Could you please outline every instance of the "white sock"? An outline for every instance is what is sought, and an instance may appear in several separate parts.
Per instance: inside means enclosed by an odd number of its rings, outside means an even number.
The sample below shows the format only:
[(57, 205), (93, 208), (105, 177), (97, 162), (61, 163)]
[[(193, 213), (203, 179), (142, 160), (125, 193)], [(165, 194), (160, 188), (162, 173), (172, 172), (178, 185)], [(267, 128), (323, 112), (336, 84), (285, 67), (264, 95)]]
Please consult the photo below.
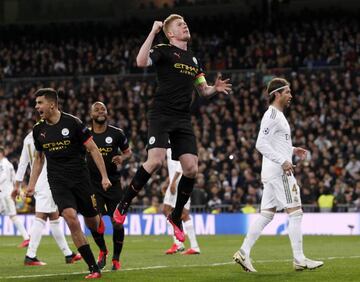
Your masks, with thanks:
[(289, 219), (288, 232), (290, 240), (294, 258), (296, 260), (299, 262), (305, 259), (305, 257), (303, 251), (303, 245), (302, 234), (301, 225), (303, 213), (301, 209), (293, 212), (289, 214)]
[(22, 236), (24, 240), (29, 240), (29, 235), (26, 230), (23, 224), (20, 219), (16, 216), (12, 216), (11, 219), (13, 222), (13, 223), (18, 231), (19, 231)]
[(60, 223), (60, 219), (59, 218), (55, 220), (50, 220), (50, 228), (52, 235), (56, 241), (61, 251), (63, 252), (64, 256), (68, 256), (72, 254), (73, 252), (71, 251), (65, 238), (64, 232), (61, 229)]
[(46, 222), (42, 219), (37, 217), (36, 216), (31, 227), (30, 235), (31, 234), (29, 245), (26, 254), (28, 257), (32, 258), (36, 257), (37, 250), (39, 246), (42, 237), (42, 233), (45, 227)]
[(190, 218), (188, 221), (184, 222), (184, 227), (186, 231), (188, 237), (190, 241), (191, 248), (195, 250), (196, 251), (200, 252), (200, 249), (198, 245), (192, 219)]
[(261, 211), (260, 215), (256, 221), (251, 225), (246, 236), (240, 249), (244, 251), (246, 256), (250, 256), (250, 253), (253, 246), (261, 234), (262, 230), (270, 223), (274, 216), (274, 212), (265, 211)]

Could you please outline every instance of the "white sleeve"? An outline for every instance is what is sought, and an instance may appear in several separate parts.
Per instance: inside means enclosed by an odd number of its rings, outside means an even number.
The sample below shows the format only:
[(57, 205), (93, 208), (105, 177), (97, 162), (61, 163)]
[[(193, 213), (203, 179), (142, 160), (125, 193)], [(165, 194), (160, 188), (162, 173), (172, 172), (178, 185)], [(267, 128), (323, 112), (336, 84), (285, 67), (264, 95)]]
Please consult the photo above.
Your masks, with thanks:
[(15, 184), (15, 170), (13, 165), (11, 163), (10, 170), (10, 177), (11, 183)]
[(28, 165), (30, 161), (29, 154), (29, 153), (27, 150), (25, 142), (24, 141), (19, 163), (18, 168), (16, 173), (15, 180), (16, 181), (22, 182)]
[(9, 164), (4, 161), (3, 162), (3, 168), (1, 172), (0, 173), (0, 185), (6, 182), (9, 177), (11, 177), (11, 172)]
[(264, 156), (268, 159), (276, 163), (277, 164), (281, 165), (287, 160), (277, 152), (274, 149), (271, 144), (271, 140), (273, 137), (275, 133), (276, 129), (276, 120), (264, 116), (261, 122), (261, 124), (256, 144), (256, 149)]

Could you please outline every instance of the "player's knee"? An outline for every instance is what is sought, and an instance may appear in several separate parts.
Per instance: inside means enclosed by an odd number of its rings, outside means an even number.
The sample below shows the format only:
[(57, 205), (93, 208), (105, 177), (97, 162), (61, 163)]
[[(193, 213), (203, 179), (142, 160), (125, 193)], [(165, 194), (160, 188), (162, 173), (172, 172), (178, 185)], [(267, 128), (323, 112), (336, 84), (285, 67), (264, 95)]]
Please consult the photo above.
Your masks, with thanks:
[(80, 227), (80, 224), (78, 219), (76, 215), (65, 213), (63, 213), (63, 216), (68, 226), (71, 231), (75, 230)]
[(171, 213), (171, 211), (169, 207), (165, 205), (163, 205), (162, 212), (166, 217)]
[(162, 160), (160, 159), (152, 159), (154, 160), (149, 160), (148, 159), (147, 164), (150, 168), (151, 172), (154, 172), (158, 170), (162, 167)]
[(294, 218), (298, 218), (303, 216), (303, 212), (301, 208), (299, 209), (298, 209), (289, 213), (289, 217)]
[(275, 213), (271, 211), (263, 210), (262, 210), (260, 214), (261, 214), (261, 216), (265, 217), (268, 221), (272, 221), (272, 220), (274, 217)]
[(198, 168), (197, 164), (191, 164), (193, 165), (187, 166), (183, 169), (183, 173), (186, 177), (191, 178), (195, 178), (198, 172)]

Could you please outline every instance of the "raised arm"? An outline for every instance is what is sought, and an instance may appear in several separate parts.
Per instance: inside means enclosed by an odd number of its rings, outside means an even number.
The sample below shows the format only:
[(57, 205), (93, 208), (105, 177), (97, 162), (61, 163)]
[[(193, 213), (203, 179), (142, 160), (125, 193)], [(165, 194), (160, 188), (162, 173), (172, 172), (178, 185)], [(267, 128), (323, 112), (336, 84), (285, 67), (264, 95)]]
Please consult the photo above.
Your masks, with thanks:
[(160, 21), (155, 21), (151, 30), (148, 36), (142, 45), (137, 56), (136, 61), (138, 67), (146, 67), (150, 65), (151, 65), (151, 60), (149, 56), (151, 47), (152, 47), (153, 41), (156, 35), (156, 34), (160, 32), (163, 25), (164, 24)]

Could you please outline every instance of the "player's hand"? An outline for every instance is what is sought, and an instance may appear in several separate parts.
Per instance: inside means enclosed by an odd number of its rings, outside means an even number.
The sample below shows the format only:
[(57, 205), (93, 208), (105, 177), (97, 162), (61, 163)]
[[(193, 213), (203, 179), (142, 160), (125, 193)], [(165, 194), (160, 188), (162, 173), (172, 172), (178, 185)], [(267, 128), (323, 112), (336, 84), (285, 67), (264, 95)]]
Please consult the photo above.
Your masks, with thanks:
[(166, 184), (162, 184), (161, 189), (162, 196), (163, 195), (165, 195), (167, 189), (167, 185)]
[(11, 197), (15, 202), (16, 197), (20, 195), (20, 190), (15, 187), (14, 187), (11, 193)]
[(117, 165), (121, 165), (123, 161), (122, 158), (122, 156), (121, 155), (117, 155), (112, 158), (112, 162)]
[(151, 32), (155, 34), (159, 33), (161, 30), (163, 26), (163, 22), (159, 21), (154, 21), (154, 22)]
[(170, 191), (172, 195), (175, 195), (176, 191), (176, 183), (171, 185), (170, 186)]
[(215, 81), (214, 85), (216, 92), (224, 93), (224, 94), (228, 95), (232, 89), (232, 84), (228, 83), (230, 82), (230, 79), (221, 80), (222, 76), (219, 72)]
[(285, 161), (282, 165), (282, 169), (284, 170), (285, 174), (289, 176), (293, 174), (295, 165), (294, 165), (290, 162), (289, 161)]
[(300, 147), (295, 147), (293, 153), (302, 160), (304, 160), (305, 159), (307, 154), (307, 150), (304, 149)]
[(101, 183), (104, 190), (107, 191), (112, 185), (109, 179), (108, 178), (107, 176), (106, 178), (102, 178), (102, 182)]
[(25, 192), (26, 197), (31, 197), (33, 196), (35, 191), (35, 187), (29, 186), (28, 186), (26, 190), (26, 194)]

